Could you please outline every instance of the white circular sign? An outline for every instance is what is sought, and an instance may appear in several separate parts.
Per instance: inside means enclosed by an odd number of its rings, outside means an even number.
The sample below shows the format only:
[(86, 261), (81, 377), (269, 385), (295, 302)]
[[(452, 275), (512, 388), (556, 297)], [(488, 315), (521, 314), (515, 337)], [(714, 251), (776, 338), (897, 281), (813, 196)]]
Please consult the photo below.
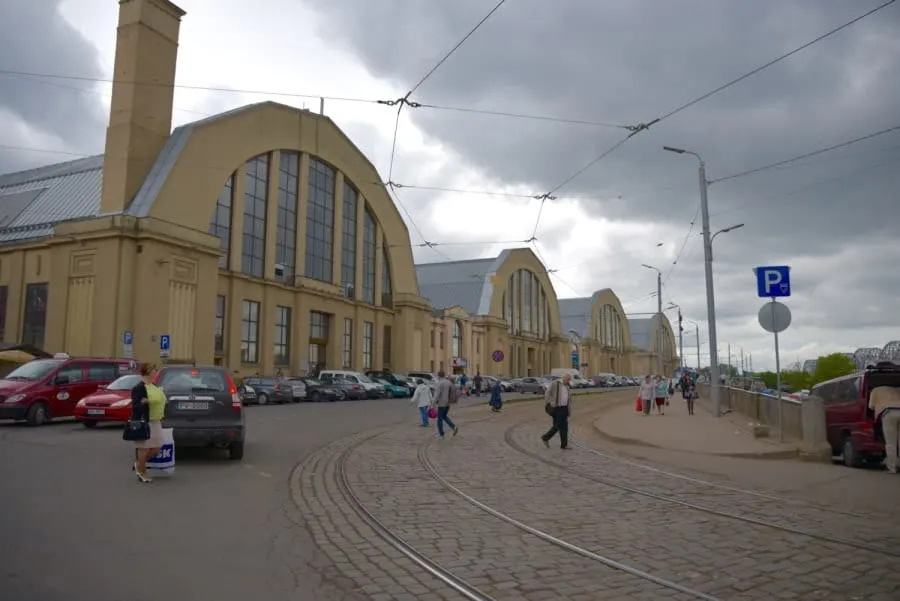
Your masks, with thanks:
[(758, 313), (758, 319), (762, 328), (768, 332), (773, 333), (779, 333), (785, 331), (791, 323), (792, 316), (790, 310), (785, 304), (776, 301), (765, 303)]

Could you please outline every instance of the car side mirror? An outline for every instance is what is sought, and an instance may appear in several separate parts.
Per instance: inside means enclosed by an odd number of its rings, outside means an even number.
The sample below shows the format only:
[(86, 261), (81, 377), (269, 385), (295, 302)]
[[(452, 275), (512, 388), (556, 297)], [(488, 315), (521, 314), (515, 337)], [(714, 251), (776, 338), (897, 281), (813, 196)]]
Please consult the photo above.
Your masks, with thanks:
[(98, 390), (103, 390), (108, 388), (108, 385), (104, 384), (102, 384), (97, 387)]
[(56, 385), (64, 385), (69, 383), (71, 379), (67, 376), (61, 375), (56, 377), (55, 382)]

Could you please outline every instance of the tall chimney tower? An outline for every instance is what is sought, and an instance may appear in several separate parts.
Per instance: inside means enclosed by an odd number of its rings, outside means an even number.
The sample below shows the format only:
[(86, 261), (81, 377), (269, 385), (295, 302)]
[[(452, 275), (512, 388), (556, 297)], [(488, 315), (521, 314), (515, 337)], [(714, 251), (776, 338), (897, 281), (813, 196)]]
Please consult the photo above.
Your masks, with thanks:
[(174, 89), (180, 22), (185, 12), (168, 0), (120, 0), (111, 108), (106, 140), (101, 201), (101, 213), (120, 212), (128, 205), (139, 189), (171, 133)]

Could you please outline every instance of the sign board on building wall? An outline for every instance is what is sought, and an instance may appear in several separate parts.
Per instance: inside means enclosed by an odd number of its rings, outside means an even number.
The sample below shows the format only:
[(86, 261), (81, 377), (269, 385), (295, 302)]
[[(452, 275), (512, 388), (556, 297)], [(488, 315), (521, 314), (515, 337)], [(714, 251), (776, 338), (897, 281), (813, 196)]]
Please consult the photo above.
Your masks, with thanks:
[(463, 368), (463, 369), (467, 367), (467, 360), (462, 357), (452, 357), (452, 364), (453, 368)]
[(496, 363), (501, 363), (504, 359), (504, 354), (502, 350), (494, 350), (491, 356), (492, 360)]

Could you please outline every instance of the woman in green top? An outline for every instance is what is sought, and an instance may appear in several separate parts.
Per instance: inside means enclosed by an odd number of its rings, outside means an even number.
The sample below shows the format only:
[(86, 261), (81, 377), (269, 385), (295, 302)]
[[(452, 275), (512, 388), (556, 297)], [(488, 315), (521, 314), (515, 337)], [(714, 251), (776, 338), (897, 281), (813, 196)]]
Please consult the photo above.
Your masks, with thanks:
[(657, 408), (657, 412), (661, 415), (664, 415), (664, 406), (668, 398), (668, 394), (669, 384), (668, 380), (660, 375), (657, 374), (655, 384), (655, 403)]
[(132, 389), (132, 420), (142, 420), (148, 423), (150, 435), (148, 439), (135, 442), (136, 452), (136, 460), (133, 468), (139, 481), (145, 483), (153, 481), (146, 474), (146, 465), (148, 460), (156, 455), (163, 444), (162, 421), (164, 416), (167, 399), (163, 391), (153, 384), (153, 375), (156, 370), (152, 364), (142, 363), (139, 370), (143, 381)]

